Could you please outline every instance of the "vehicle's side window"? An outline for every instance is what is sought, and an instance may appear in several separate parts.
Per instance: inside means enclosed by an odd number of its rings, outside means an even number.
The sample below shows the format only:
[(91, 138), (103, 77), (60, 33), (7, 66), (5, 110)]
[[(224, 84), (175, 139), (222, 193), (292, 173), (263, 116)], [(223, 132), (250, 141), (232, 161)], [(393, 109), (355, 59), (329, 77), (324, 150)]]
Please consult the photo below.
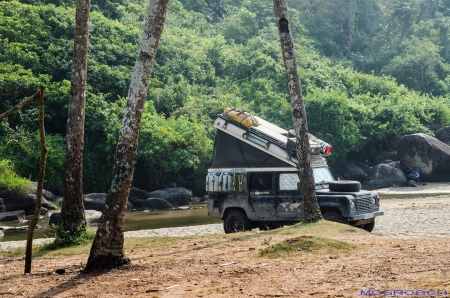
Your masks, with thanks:
[(281, 173), (279, 177), (279, 189), (282, 190), (298, 190), (297, 185), (300, 181), (297, 173)]
[(251, 173), (251, 177), (249, 186), (251, 192), (259, 191), (260, 192), (268, 192), (272, 191), (272, 174), (270, 173)]

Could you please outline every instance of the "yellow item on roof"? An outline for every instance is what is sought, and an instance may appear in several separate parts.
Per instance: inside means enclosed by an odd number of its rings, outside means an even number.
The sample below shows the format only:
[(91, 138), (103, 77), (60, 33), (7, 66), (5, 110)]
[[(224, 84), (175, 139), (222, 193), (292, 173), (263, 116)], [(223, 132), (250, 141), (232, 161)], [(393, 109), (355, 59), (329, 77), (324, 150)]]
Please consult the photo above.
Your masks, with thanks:
[(258, 126), (259, 125), (259, 121), (250, 113), (246, 111), (234, 108), (235, 107), (226, 107), (224, 110), (225, 116), (226, 116), (232, 120), (246, 127), (254, 126)]

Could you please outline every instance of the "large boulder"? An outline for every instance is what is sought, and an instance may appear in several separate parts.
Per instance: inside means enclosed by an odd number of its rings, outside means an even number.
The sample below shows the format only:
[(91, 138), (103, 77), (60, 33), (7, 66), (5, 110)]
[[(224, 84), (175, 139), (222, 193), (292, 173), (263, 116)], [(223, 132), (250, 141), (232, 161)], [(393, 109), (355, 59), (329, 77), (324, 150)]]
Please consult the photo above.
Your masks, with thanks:
[(144, 201), (150, 197), (148, 192), (144, 190), (134, 187), (132, 187), (130, 191), (130, 192), (128, 200), (133, 203), (134, 202), (137, 200), (142, 200)]
[(9, 212), (0, 213), (0, 221), (16, 221), (23, 222), (25, 219), (25, 211), (23, 210), (19, 210), (15, 211), (11, 211)]
[(399, 169), (386, 164), (380, 164), (371, 168), (366, 179), (365, 180), (362, 188), (370, 190), (384, 188), (395, 186), (403, 186), (407, 185), (407, 180), (403, 172)]
[(6, 212), (6, 208), (5, 206), (2, 198), (0, 198), (0, 213), (2, 213)]
[[(58, 199), (58, 196), (55, 195), (51, 192), (45, 189), (42, 190), (42, 195), (47, 201), (54, 202)], [(36, 195), (37, 195), (37, 183), (35, 182), (33, 182), (31, 183), (33, 191), (32, 193)]]
[(370, 166), (368, 164), (360, 162), (352, 162), (357, 166), (361, 168), (361, 169), (367, 173), (369, 172), (370, 168)]
[(187, 205), (191, 203), (192, 192), (185, 188), (181, 187), (177, 187), (175, 188), (165, 188), (167, 189), (153, 191), (148, 193), (150, 199), (150, 197), (155, 198), (159, 198), (163, 199), (167, 201), (173, 206)]
[(443, 128), (442, 128), (436, 131), (435, 133), (435, 137), (442, 142), (448, 145), (450, 145), (450, 126), (448, 126)]
[(446, 182), (450, 181), (450, 146), (433, 137), (420, 133), (416, 134), (408, 135), (401, 137), (397, 145), (397, 149), (400, 159), (402, 170), (415, 169), (419, 172), (421, 181), (438, 182)]
[[(88, 225), (97, 224), (102, 214), (102, 212), (94, 210), (85, 210), (85, 214), (86, 224)], [(61, 214), (60, 212), (55, 212), (50, 215), (49, 223), (50, 227), (52, 225), (59, 225)]]
[[(83, 200), (84, 206), (86, 210), (94, 210), (102, 212), (104, 208), (106, 199), (106, 193), (93, 193), (89, 194), (83, 195)], [(132, 206), (130, 202), (128, 202), (127, 205), (127, 211), (131, 210)]]
[(103, 211), (105, 204), (106, 197), (106, 193), (93, 193), (89, 194), (83, 195), (83, 200), (84, 206), (86, 210), (90, 210)]
[(1, 198), (5, 198), (7, 197), (16, 195), (16, 193), (12, 191), (7, 189), (6, 187), (2, 186), (0, 186), (0, 196)]
[(343, 177), (344, 179), (342, 180), (355, 180), (361, 182), (362, 184), (367, 176), (367, 173), (363, 169), (352, 162), (339, 162), (333, 167), (336, 172), (337, 172), (339, 177)]
[[(21, 195), (10, 196), (3, 199), (5, 207), (7, 211), (11, 211), (24, 210), (28, 216), (34, 214), (36, 206), (36, 202), (37, 196), (33, 194), (25, 194)], [(54, 210), (58, 208), (52, 203), (48, 201), (42, 196), (42, 207), (43, 207), (49, 210)]]
[(384, 163), (382, 162), (388, 160), (393, 161), (399, 161), (399, 155), (397, 151), (384, 151), (375, 156), (373, 160), (373, 164), (377, 164)]
[(169, 202), (163, 199), (157, 198), (150, 198), (144, 201), (143, 208), (145, 210), (173, 210), (174, 208)]

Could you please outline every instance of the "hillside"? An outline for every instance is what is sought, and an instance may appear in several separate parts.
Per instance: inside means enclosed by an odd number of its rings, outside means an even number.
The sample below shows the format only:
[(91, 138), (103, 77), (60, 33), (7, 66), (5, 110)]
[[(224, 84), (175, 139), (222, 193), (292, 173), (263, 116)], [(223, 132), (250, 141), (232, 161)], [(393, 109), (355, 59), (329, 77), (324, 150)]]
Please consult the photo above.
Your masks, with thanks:
[[(318, 1), (288, 1), (291, 7), (290, 14), (305, 98), (310, 132), (334, 145), (334, 152), (330, 162), (351, 158), (359, 161), (370, 160), (378, 151), (395, 149), (396, 139), (403, 134), (421, 132), (432, 134), (434, 128), (450, 124), (449, 70), (450, 54), (448, 23), (450, 12), (446, 3), (429, 0), (411, 1)], [(246, 109), (285, 128), (291, 128), (290, 110), (281, 54), (271, 1), (229, 0), (175, 0), (170, 2), (168, 17), (152, 76), (142, 127), (134, 185), (151, 190), (172, 182), (193, 189), (196, 194), (202, 194), (205, 170), (210, 164), (214, 134), (210, 121), (228, 105)], [(64, 139), (72, 55), (74, 23), (74, 1), (0, 1), (0, 112), (5, 111), (33, 93), (40, 84), (46, 84), (46, 127), (49, 151), (47, 162), (46, 188), (56, 190), (63, 185), (65, 144)], [(90, 34), (84, 168), (84, 185), (86, 193), (105, 191), (111, 171), (110, 166), (136, 54), (138, 50), (147, 2), (120, 1), (93, 1), (90, 22)], [(20, 175), (35, 180), (38, 172), (39, 142), (37, 134), (37, 113), (35, 104), (2, 122), (0, 129), (0, 159), (11, 160)]]

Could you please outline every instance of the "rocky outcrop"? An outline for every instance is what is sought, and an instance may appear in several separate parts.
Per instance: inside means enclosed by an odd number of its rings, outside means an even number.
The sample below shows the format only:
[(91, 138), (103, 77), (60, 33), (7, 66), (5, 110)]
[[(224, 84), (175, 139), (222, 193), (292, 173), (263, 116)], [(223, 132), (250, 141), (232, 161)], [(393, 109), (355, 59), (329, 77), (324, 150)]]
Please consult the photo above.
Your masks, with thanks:
[(367, 176), (367, 172), (363, 170), (363, 169), (352, 162), (339, 162), (333, 167), (334, 169), (338, 174), (338, 176), (344, 178), (341, 180), (351, 180), (358, 181), (362, 183), (363, 183)]
[(163, 199), (167, 201), (173, 206), (187, 205), (190, 204), (192, 195), (191, 191), (185, 188), (181, 187), (177, 187), (175, 188), (165, 188), (167, 189), (153, 191), (148, 193), (149, 194), (148, 198), (158, 198)]
[[(45, 189), (43, 189), (42, 192), (42, 196), (48, 201), (52, 202), (56, 202), (58, 198), (59, 197), (55, 195), (51, 192)], [(33, 194), (37, 195), (37, 183), (35, 182), (30, 183), (32, 184)]]
[(143, 202), (143, 210), (173, 210), (174, 208), (169, 202), (163, 199), (157, 198), (149, 198)]
[(377, 164), (386, 163), (385, 161), (387, 160), (394, 161), (399, 161), (399, 156), (397, 151), (384, 151), (378, 154), (377, 154), (373, 160), (373, 164)]
[(448, 145), (450, 145), (450, 126), (449, 126), (442, 128), (436, 131), (435, 134), (436, 139), (437, 139), (442, 142)]
[(2, 198), (0, 198), (0, 213), (2, 213), (6, 212), (6, 208), (5, 206)]
[(399, 169), (386, 164), (380, 164), (371, 168), (366, 179), (365, 180), (362, 187), (369, 190), (384, 188), (395, 186), (407, 186), (407, 180), (403, 172)]
[[(88, 225), (97, 224), (102, 214), (102, 212), (94, 210), (85, 210), (85, 214), (86, 224)], [(61, 217), (61, 213), (59, 212), (55, 212), (50, 215), (49, 223), (50, 227), (52, 224), (55, 225), (59, 225), (59, 222)]]
[(450, 181), (450, 146), (433, 137), (420, 133), (416, 134), (408, 135), (401, 137), (397, 145), (397, 150), (399, 155), (401, 167), (404, 171), (415, 168), (419, 172), (421, 181), (440, 182), (446, 182)]
[(12, 211), (8, 212), (0, 213), (0, 221), (16, 221), (23, 222), (21, 221), (25, 220), (25, 211), (23, 210), (19, 210), (17, 211)]
[[(36, 202), (37, 196), (33, 194), (26, 194), (22, 195), (16, 195), (3, 198), (4, 204), (7, 211), (11, 211), (24, 210), (27, 215), (33, 215), (35, 211), (36, 206)], [(48, 210), (54, 210), (58, 208), (52, 203), (48, 201), (43, 197), (42, 200), (42, 206)]]
[(93, 193), (89, 194), (83, 195), (83, 200), (84, 206), (86, 210), (90, 210), (103, 211), (105, 204), (106, 197), (106, 193)]

